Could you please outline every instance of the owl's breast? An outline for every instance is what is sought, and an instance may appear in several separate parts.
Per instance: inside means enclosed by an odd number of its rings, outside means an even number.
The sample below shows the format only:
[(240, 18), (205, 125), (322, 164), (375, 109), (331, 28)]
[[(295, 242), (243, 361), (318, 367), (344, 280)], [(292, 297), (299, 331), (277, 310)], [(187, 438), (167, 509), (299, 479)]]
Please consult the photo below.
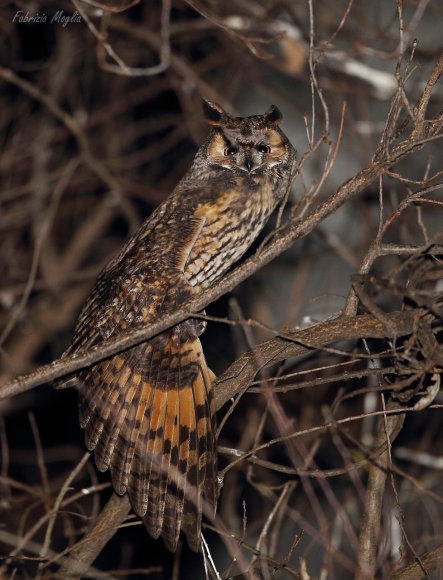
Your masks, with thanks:
[(261, 179), (254, 183), (248, 176), (247, 180), (239, 179), (235, 187), (227, 189), (219, 198), (212, 203), (205, 203), (199, 206), (195, 213), (195, 217), (201, 220), (202, 225), (198, 236), (190, 252), (184, 268), (184, 273), (189, 283), (193, 286), (207, 287), (226, 272), (247, 250), (260, 233), (277, 203), (272, 183), (266, 179)]

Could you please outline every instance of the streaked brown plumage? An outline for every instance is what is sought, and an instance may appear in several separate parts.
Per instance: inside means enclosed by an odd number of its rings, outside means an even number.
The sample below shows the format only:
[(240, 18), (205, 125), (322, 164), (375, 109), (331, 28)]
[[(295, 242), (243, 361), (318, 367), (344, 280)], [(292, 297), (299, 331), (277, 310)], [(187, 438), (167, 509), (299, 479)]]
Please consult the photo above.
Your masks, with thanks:
[[(278, 126), (280, 115), (275, 106), (263, 115), (243, 119), (229, 117), (217, 104), (205, 103), (207, 120), (213, 127), (206, 141), (200, 148), (190, 169), (171, 195), (150, 217), (100, 275), (79, 319), (69, 354), (125, 332), (130, 328), (148, 323), (175, 309), (195, 293), (216, 281), (241, 257), (259, 233), (270, 215), (289, 187), (296, 153)], [(214, 512), (218, 493), (216, 459), (215, 412), (212, 394), (213, 375), (206, 363), (199, 338), (204, 329), (203, 322), (193, 319), (184, 322), (154, 338), (81, 372), (76, 380), (80, 395), (80, 421), (89, 451), (95, 450), (96, 464), (100, 470), (110, 469), (113, 485), (118, 494), (128, 493), (133, 510), (142, 517), (149, 532), (155, 538), (162, 537), (170, 550), (175, 551), (181, 529), (192, 549), (199, 550), (202, 502), (206, 501), (210, 511)]]

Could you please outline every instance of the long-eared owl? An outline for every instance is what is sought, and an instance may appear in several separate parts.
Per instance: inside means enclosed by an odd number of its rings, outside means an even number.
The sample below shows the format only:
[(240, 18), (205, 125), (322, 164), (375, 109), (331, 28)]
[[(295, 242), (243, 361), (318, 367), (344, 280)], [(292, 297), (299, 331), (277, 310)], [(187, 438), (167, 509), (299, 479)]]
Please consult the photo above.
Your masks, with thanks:
[[(205, 115), (211, 129), (206, 140), (199, 149), (189, 170), (170, 195), (153, 213), (101, 273), (79, 317), (72, 344), (65, 354), (71, 354), (156, 320), (171, 312), (196, 293), (217, 281), (247, 250), (289, 188), (294, 173), (295, 151), (279, 126), (281, 115), (275, 106), (262, 115), (240, 118), (231, 117), (217, 104), (204, 102)], [(201, 320), (189, 319), (151, 339), (81, 371), (74, 379), (80, 395), (80, 424), (84, 428), (87, 448), (94, 451), (96, 464), (101, 471), (109, 469), (116, 494), (128, 493), (131, 505), (154, 538), (161, 536), (169, 549), (175, 551), (181, 529), (185, 533), (189, 547), (199, 550), (202, 509), (205, 501), (205, 513), (214, 513), (218, 494), (214, 404), (212, 390), (214, 375), (207, 366), (199, 338), (205, 327)]]

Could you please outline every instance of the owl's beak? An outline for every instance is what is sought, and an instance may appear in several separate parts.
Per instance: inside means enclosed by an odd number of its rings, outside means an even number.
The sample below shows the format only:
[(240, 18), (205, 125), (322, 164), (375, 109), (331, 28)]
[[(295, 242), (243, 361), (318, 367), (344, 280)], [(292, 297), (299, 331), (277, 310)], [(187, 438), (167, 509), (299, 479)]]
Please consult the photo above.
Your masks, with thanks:
[(246, 152), (244, 158), (244, 166), (247, 170), (250, 173), (254, 166), (254, 161), (251, 153), (250, 152)]

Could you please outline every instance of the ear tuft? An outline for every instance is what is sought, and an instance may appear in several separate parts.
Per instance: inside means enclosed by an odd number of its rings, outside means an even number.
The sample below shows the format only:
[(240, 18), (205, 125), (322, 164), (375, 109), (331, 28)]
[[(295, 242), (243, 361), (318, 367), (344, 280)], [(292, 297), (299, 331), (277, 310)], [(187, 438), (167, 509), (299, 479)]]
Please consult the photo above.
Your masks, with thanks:
[(210, 101), (203, 99), (203, 109), (206, 120), (210, 125), (217, 126), (223, 125), (227, 117), (227, 115), (220, 105)]
[(264, 113), (264, 116), (269, 123), (278, 124), (281, 122), (282, 118), (282, 114), (280, 110), (275, 105), (271, 105), (269, 109)]

